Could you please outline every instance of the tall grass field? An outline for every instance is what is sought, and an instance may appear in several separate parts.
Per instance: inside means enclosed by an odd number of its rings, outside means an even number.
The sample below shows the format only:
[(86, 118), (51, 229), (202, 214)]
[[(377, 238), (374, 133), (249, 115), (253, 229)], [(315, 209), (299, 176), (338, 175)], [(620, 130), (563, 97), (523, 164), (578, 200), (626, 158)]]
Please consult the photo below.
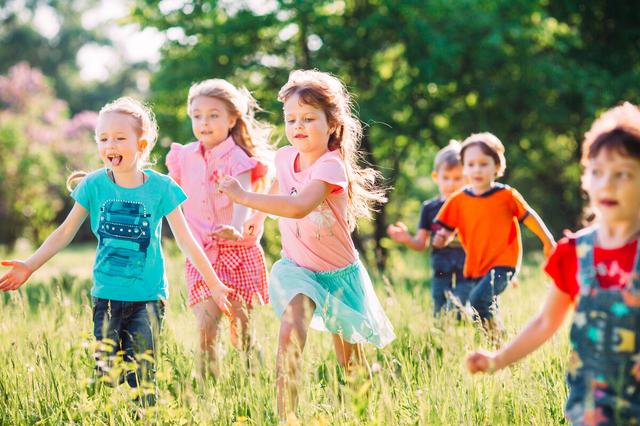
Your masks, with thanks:
[[(228, 338), (228, 322), (223, 321), (219, 346), (221, 373), (218, 380), (198, 381), (195, 370), (197, 335), (195, 321), (186, 304), (182, 257), (168, 241), (165, 247), (170, 296), (157, 359), (158, 405), (145, 411), (139, 410), (128, 385), (104, 386), (94, 376), (91, 297), (90, 292), (94, 245), (74, 245), (59, 254), (32, 277), (19, 291), (0, 295), (0, 424), (5, 425), (47, 425), (76, 424), (105, 425), (160, 424), (276, 425), (274, 372), (279, 322), (268, 305), (255, 308), (252, 320), (255, 349), (249, 370), (245, 357), (234, 349)], [(288, 424), (315, 425), (545, 425), (564, 423), (562, 409), (566, 394), (564, 368), (569, 351), (566, 325), (549, 343), (517, 365), (491, 376), (468, 374), (463, 365), (465, 354), (477, 347), (489, 348), (488, 338), (471, 323), (459, 323), (453, 318), (433, 319), (430, 298), (428, 256), (406, 252), (392, 253), (386, 274), (372, 273), (378, 295), (396, 331), (397, 339), (382, 350), (369, 346), (364, 349), (369, 368), (359, 368), (347, 375), (337, 367), (330, 334), (311, 331), (304, 353), (303, 379), (297, 416), (289, 418)], [(517, 287), (508, 288), (499, 302), (509, 339), (522, 328), (543, 302), (550, 281), (540, 272), (541, 256), (534, 254), (524, 264)], [(25, 258), (29, 251), (18, 249), (16, 253), (3, 253), (3, 257)]]

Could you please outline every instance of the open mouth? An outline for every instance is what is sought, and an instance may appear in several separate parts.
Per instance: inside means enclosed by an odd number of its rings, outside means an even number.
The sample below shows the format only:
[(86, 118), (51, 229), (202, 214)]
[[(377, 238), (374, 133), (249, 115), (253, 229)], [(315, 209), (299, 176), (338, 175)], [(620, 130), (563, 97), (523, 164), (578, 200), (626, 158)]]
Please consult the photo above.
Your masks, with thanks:
[(113, 154), (109, 154), (108, 156), (107, 154), (107, 159), (112, 166), (117, 166), (121, 163), (122, 159), (122, 157), (121, 155)]
[(300, 134), (296, 134), (294, 137), (297, 139), (307, 138), (306, 137), (306, 135)]

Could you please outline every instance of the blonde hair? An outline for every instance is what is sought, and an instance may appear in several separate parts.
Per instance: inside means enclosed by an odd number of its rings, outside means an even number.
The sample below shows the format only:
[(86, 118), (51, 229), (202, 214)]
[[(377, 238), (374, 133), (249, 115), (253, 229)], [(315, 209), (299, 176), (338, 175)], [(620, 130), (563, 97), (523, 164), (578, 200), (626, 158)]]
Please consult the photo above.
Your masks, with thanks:
[(352, 103), (350, 95), (341, 81), (333, 75), (315, 70), (297, 70), (290, 73), (288, 81), (279, 91), (278, 100), (284, 102), (296, 93), (302, 102), (323, 110), (326, 116), (329, 127), (335, 129), (328, 139), (328, 150), (338, 150), (344, 162), (348, 181), (348, 198), (349, 202), (348, 219), (351, 229), (355, 229), (357, 217), (371, 218), (376, 203), (383, 203), (387, 201), (384, 189), (376, 186), (376, 181), (383, 176), (372, 168), (361, 168), (358, 163), (362, 156), (359, 147), (362, 136), (362, 126), (359, 120), (352, 111)]
[[(240, 147), (251, 157), (268, 166), (272, 163), (274, 150), (270, 142), (272, 126), (255, 118), (255, 113), (262, 110), (249, 91), (245, 87), (238, 88), (223, 79), (209, 79), (193, 84), (189, 90), (187, 104), (189, 116), (191, 116), (191, 104), (196, 97), (203, 96), (215, 98), (223, 102), (229, 114), (236, 118), (235, 126), (229, 130), (235, 143)], [(268, 175), (260, 178), (256, 183), (257, 189), (264, 189), (269, 179)]]
[(482, 133), (472, 134), (463, 141), (460, 150), (460, 154), (461, 160), (464, 166), (464, 158), (466, 150), (472, 146), (478, 146), (484, 154), (491, 157), (494, 161), (496, 165), (496, 177), (500, 177), (504, 175), (506, 168), (505, 148), (501, 141), (494, 135), (488, 132), (484, 132)]
[(437, 174), (441, 167), (443, 167), (447, 170), (453, 168), (461, 166), (461, 162), (460, 153), (461, 145), (459, 141), (455, 140), (450, 140), (448, 145), (438, 151), (435, 157), (434, 162), (434, 170)]
[[(131, 116), (135, 121), (137, 125), (136, 132), (140, 139), (145, 139), (147, 143), (145, 148), (139, 160), (139, 166), (143, 168), (153, 164), (149, 160), (151, 151), (155, 145), (158, 134), (158, 128), (154, 113), (150, 108), (143, 103), (131, 97), (120, 97), (114, 101), (103, 106), (99, 112), (98, 118), (107, 113), (118, 113)], [(80, 180), (86, 176), (88, 172), (82, 171), (74, 171), (67, 179), (67, 187), (70, 191), (73, 181)]]

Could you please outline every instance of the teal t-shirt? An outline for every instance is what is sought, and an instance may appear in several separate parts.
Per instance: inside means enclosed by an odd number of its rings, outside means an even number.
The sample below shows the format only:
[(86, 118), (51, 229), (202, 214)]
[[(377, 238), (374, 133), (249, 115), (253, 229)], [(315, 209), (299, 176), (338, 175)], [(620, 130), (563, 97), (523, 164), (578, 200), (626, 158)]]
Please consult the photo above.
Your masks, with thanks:
[(94, 297), (123, 301), (150, 301), (168, 297), (168, 284), (165, 272), (161, 241), (162, 218), (171, 212), (187, 198), (184, 192), (170, 177), (151, 170), (145, 170), (147, 178), (145, 183), (135, 188), (126, 188), (116, 185), (108, 175), (107, 170), (103, 168), (86, 176), (70, 195), (73, 199), (89, 211), (92, 231), (96, 235), (98, 242), (93, 270), (93, 287), (91, 293)]

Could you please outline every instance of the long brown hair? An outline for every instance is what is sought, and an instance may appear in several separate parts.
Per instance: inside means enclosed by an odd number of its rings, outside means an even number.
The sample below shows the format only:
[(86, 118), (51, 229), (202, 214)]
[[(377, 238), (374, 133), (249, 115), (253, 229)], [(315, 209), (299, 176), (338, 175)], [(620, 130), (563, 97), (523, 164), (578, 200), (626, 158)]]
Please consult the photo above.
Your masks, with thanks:
[[(156, 142), (158, 134), (158, 128), (154, 113), (150, 108), (141, 102), (131, 97), (121, 97), (112, 102), (107, 104), (100, 109), (98, 116), (98, 120), (103, 114), (110, 113), (117, 113), (129, 115), (135, 119), (137, 125), (136, 132), (139, 138), (146, 138), (147, 144), (139, 160), (139, 167), (143, 168), (152, 164), (149, 159), (152, 150)], [(75, 171), (67, 178), (66, 187), (71, 191), (73, 182), (83, 179), (88, 173), (84, 171)]]
[(382, 177), (379, 172), (371, 168), (363, 168), (358, 164), (362, 157), (359, 147), (362, 137), (362, 126), (359, 120), (352, 111), (352, 103), (350, 95), (341, 81), (333, 75), (315, 70), (296, 70), (291, 73), (287, 83), (279, 90), (278, 101), (284, 102), (296, 93), (303, 102), (323, 110), (326, 116), (329, 127), (335, 129), (329, 137), (328, 144), (328, 150), (338, 150), (344, 162), (348, 181), (348, 221), (352, 229), (356, 227), (356, 218), (361, 217), (371, 218), (376, 204), (387, 202), (384, 189), (376, 185), (376, 181)]
[[(261, 111), (257, 102), (246, 88), (238, 88), (223, 79), (209, 79), (193, 84), (189, 89), (187, 105), (189, 115), (191, 115), (191, 104), (196, 97), (203, 96), (216, 98), (223, 102), (229, 114), (236, 118), (236, 122), (230, 133), (235, 142), (239, 146), (251, 157), (268, 166), (272, 164), (274, 149), (270, 142), (272, 126), (255, 118), (255, 113)], [(256, 189), (264, 189), (269, 179), (268, 174), (256, 182)]]

